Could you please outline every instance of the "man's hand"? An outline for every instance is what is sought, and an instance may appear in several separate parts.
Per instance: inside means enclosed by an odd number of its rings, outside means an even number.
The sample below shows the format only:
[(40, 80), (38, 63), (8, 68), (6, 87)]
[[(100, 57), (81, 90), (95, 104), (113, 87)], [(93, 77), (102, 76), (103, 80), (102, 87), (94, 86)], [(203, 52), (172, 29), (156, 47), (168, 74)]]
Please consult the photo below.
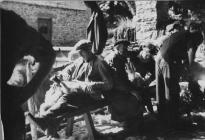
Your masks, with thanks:
[(54, 76), (50, 78), (50, 80), (58, 84), (62, 83), (61, 82), (60, 78), (56, 75), (54, 75)]
[(145, 76), (144, 81), (144, 86), (146, 87), (150, 86), (149, 85), (152, 81), (151, 77), (151, 73), (147, 73)]

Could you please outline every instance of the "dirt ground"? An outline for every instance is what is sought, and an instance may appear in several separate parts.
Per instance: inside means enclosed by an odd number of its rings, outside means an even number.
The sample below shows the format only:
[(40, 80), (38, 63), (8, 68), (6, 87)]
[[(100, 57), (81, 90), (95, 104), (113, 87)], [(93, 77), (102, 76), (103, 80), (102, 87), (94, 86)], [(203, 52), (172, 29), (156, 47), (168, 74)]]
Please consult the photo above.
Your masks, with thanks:
[[(94, 121), (95, 127), (102, 135), (101, 135), (96, 139), (99, 140), (205, 140), (205, 110), (196, 110), (198, 111), (193, 111), (190, 116), (185, 116), (187, 115), (182, 116), (182, 121), (178, 123), (180, 127), (176, 130), (171, 130), (173, 129), (168, 130), (164, 129), (160, 124), (160, 122), (156, 119), (155, 115), (145, 114), (144, 115), (144, 122), (140, 130), (137, 130), (134, 126), (132, 132), (129, 132), (123, 129), (121, 123), (113, 121), (111, 121), (110, 116), (110, 114), (101, 115), (99, 114), (92, 115)], [(74, 119), (81, 120), (74, 124), (73, 135), (69, 137), (66, 138), (65, 133), (65, 129), (61, 129), (58, 133), (60, 134), (61, 138), (55, 140), (88, 140), (87, 130), (85, 126), (85, 122), (83, 121), (82, 116), (78, 117)], [(39, 140), (44, 140), (48, 139), (44, 136), (42, 134), (40, 138), (39, 136)]]

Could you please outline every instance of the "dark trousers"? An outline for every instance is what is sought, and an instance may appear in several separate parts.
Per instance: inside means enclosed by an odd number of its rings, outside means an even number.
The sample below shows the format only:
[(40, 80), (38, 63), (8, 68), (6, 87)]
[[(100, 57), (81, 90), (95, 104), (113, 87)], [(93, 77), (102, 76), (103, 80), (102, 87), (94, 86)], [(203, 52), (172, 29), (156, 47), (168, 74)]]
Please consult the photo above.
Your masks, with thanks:
[(180, 89), (179, 84), (180, 72), (181, 68), (179, 64), (173, 62), (173, 63), (168, 62), (163, 58), (159, 55), (158, 55), (156, 63), (156, 97), (158, 104), (158, 111), (160, 119), (166, 125), (170, 126), (175, 125), (178, 113), (179, 101), (179, 93)]
[(111, 103), (109, 107), (109, 108), (111, 115), (112, 120), (113, 120), (121, 122), (126, 121), (133, 118), (134, 117), (142, 115), (143, 109), (143, 107), (141, 101), (135, 97), (135, 96), (128, 92), (117, 91), (113, 91), (113, 93), (106, 96), (107, 100)]

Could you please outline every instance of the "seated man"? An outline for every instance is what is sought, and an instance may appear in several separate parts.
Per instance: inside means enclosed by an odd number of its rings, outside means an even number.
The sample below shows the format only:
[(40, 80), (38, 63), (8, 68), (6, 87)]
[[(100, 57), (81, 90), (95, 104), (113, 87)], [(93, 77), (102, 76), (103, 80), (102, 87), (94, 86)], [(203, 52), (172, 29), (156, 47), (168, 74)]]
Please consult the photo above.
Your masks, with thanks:
[(128, 61), (127, 60), (127, 47), (128, 47), (130, 43), (128, 41), (124, 40), (118, 40), (114, 45), (114, 51), (112, 52), (103, 59), (110, 65), (114, 72), (114, 76), (113, 74), (115, 81), (115, 88), (120, 91), (126, 92), (128, 91), (132, 91), (133, 89), (133, 88), (130, 81), (129, 81), (127, 72), (126, 71), (126, 65)]
[[(156, 47), (150, 43), (148, 43), (138, 52), (129, 52), (128, 57), (129, 55), (130, 61), (128, 61), (132, 63), (134, 67), (134, 71), (138, 73), (142, 76), (145, 81), (145, 85), (143, 86), (148, 86), (155, 78), (155, 64), (154, 55), (156, 55), (157, 51)], [(130, 70), (129, 66), (127, 67), (128, 71), (129, 73), (130, 71), (128, 70)]]
[[(59, 121), (57, 118), (62, 116), (66, 113), (72, 112), (80, 108), (91, 105), (97, 102), (103, 98), (100, 97), (111, 90), (113, 86), (113, 82), (109, 66), (101, 59), (94, 55), (91, 51), (92, 46), (90, 42), (86, 40), (80, 40), (75, 46), (75, 50), (79, 51), (80, 56), (84, 59), (79, 58), (79, 60), (74, 63), (67, 68), (67, 73), (70, 73), (69, 78), (70, 82), (68, 81), (61, 81), (55, 80), (60, 84), (62, 93), (57, 100), (53, 102), (54, 104), (46, 108), (44, 113), (39, 117), (34, 117), (30, 114), (28, 114), (28, 117), (31, 122), (41, 127), (42, 130), (52, 133), (52, 129), (57, 128), (54, 126), (58, 125)], [(52, 135), (55, 136), (55, 134)]]
[(155, 64), (154, 55), (156, 54), (157, 50), (155, 46), (149, 43), (147, 43), (139, 52), (135, 52), (133, 51), (128, 53), (129, 59), (129, 61), (127, 65), (127, 70), (129, 79), (132, 83), (135, 88), (140, 91), (145, 104), (147, 107), (149, 112), (153, 114), (153, 110), (151, 102), (151, 97), (154, 97), (155, 91), (155, 86), (150, 86), (150, 85), (155, 79)]

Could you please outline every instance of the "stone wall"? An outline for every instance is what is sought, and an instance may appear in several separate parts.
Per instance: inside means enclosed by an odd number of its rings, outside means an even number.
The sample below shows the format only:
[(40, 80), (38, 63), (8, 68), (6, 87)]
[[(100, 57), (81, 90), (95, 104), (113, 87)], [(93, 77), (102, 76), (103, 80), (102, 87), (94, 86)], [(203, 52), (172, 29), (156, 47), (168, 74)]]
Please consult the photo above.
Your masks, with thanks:
[[(157, 15), (156, 6), (157, 0), (151, 0), (149, 1), (135, 1), (136, 14), (133, 19), (136, 29), (136, 39), (140, 42), (144, 42), (152, 40), (154, 40), (158, 37), (162, 36), (163, 35), (163, 31), (157, 33), (156, 28)], [(197, 9), (198, 15), (198, 19), (205, 22), (205, 5), (201, 6), (201, 9)], [(182, 7), (187, 8), (189, 8), (188, 9), (192, 7), (192, 5), (182, 5)], [(171, 27), (173, 26), (169, 25), (167, 26), (167, 30)], [(194, 20), (194, 14), (190, 19)], [(167, 31), (166, 32), (167, 34)]]
[(136, 39), (141, 42), (141, 41), (146, 40), (152, 38), (153, 35), (156, 30), (156, 20), (157, 16), (156, 11), (156, 1), (154, 0), (150, 0), (152, 1), (135, 1), (136, 10), (136, 14), (134, 18), (133, 19), (135, 23), (136, 29)]
[(82, 39), (86, 37), (86, 30), (88, 22), (89, 22), (90, 12), (89, 10), (77, 10), (62, 8), (58, 8), (46, 6), (42, 6), (33, 4), (29, 4), (18, 2), (10, 2), (6, 1), (0, 3), (0, 7), (2, 7), (6, 9), (12, 10), (18, 14), (24, 19), (25, 19), (27, 23), (36, 29), (39, 28), (36, 26), (38, 26), (37, 22), (38, 18), (44, 17), (48, 18), (52, 18), (52, 44), (55, 46), (69, 46), (73, 45), (80, 39)]

